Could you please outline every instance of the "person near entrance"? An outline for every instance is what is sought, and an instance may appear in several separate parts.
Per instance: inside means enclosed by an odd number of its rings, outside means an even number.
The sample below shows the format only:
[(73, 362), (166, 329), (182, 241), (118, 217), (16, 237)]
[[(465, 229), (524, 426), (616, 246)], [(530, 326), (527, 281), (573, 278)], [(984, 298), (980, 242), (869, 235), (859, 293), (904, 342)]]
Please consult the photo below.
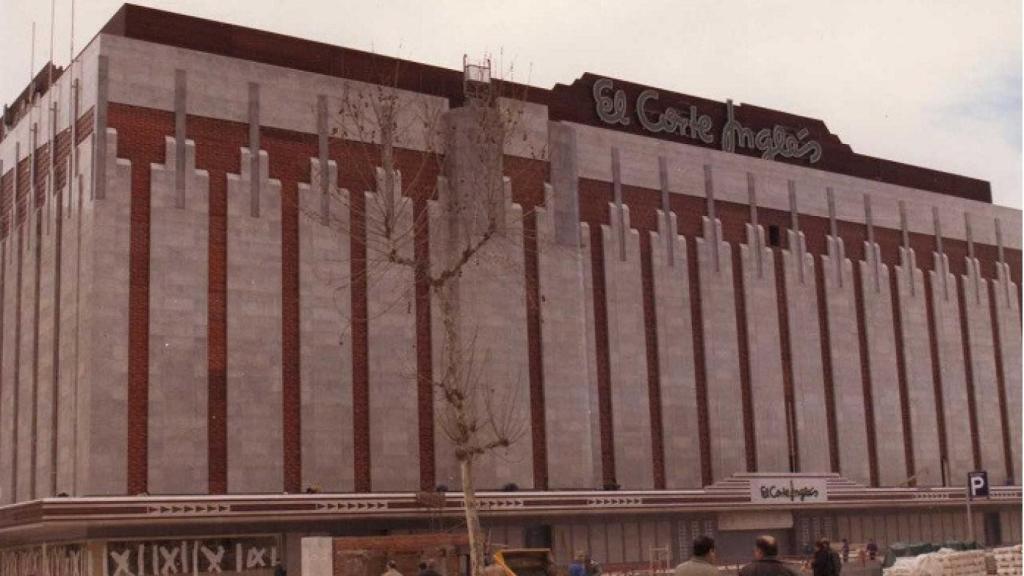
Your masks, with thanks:
[(716, 555), (715, 541), (711, 537), (705, 536), (700, 536), (693, 541), (691, 559), (678, 565), (674, 571), (674, 576), (717, 576), (718, 572), (717, 568), (715, 564), (717, 560)]
[(813, 560), (811, 564), (812, 572), (813, 576), (839, 576), (842, 568), (841, 561), (838, 554), (832, 550), (830, 541), (825, 538), (821, 538), (816, 542)]
[(799, 576), (798, 572), (778, 559), (778, 545), (776, 539), (769, 535), (756, 537), (754, 551), (754, 561), (743, 567), (739, 572), (739, 576)]

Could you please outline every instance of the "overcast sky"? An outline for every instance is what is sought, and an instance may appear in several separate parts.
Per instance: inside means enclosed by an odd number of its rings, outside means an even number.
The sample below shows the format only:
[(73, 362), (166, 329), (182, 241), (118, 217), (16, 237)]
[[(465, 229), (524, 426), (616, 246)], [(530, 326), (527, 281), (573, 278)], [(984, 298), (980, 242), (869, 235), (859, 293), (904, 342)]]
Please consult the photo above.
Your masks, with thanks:
[[(1021, 208), (1022, 115), (1021, 0), (942, 1), (938, 0), (777, 1), (693, 0), (627, 2), (595, 0), (436, 1), (406, 0), (363, 2), (333, 0), (139, 0), (140, 4), (458, 69), (464, 53), (473, 58), (489, 54), (514, 68), (514, 79), (543, 87), (569, 82), (588, 71), (707, 98), (748, 103), (821, 119), (855, 152), (989, 180), (995, 203)], [(36, 67), (49, 55), (50, 6), (46, 0), (0, 0), (0, 101), (9, 102), (28, 84), (32, 22), (37, 21)], [(77, 0), (75, 23), (76, 50), (81, 48), (120, 6), (119, 0)], [(70, 0), (57, 0), (55, 63), (65, 66), (69, 53)]]

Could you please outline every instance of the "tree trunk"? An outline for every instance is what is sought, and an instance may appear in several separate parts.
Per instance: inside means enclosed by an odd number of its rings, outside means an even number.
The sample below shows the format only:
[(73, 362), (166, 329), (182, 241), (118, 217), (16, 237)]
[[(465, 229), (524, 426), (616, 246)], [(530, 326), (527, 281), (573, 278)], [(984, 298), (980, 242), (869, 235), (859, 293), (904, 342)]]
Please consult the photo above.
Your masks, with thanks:
[(473, 464), (471, 458), (460, 459), (460, 467), (463, 490), (465, 515), (470, 549), (470, 576), (479, 576), (483, 574), (485, 552), (482, 531), (479, 519), (477, 502), (475, 492), (472, 468)]

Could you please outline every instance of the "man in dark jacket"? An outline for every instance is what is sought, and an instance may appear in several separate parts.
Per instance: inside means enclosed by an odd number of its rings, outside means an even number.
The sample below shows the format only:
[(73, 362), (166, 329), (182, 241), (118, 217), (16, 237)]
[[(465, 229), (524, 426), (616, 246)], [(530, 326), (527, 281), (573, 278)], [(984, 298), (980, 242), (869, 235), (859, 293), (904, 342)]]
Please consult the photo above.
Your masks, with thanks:
[(760, 536), (755, 540), (754, 561), (742, 568), (739, 572), (739, 576), (799, 576), (798, 571), (778, 560), (778, 546), (774, 537), (767, 535)]
[(832, 550), (829, 540), (822, 538), (816, 542), (812, 565), (812, 570), (813, 576), (839, 576), (841, 569), (841, 562), (838, 554)]

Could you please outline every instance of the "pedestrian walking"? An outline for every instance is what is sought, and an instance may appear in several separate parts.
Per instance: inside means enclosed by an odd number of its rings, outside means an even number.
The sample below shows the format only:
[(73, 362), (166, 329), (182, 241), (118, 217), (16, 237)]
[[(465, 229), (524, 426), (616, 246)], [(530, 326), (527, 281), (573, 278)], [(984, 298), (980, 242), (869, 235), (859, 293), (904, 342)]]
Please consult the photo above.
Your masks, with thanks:
[(715, 542), (713, 539), (707, 536), (702, 536), (695, 539), (692, 544), (692, 555), (690, 559), (678, 565), (674, 571), (674, 576), (717, 576), (718, 572), (716, 565), (717, 560)]
[(866, 549), (869, 557), (869, 561), (875, 562), (878, 551), (878, 547), (876, 543), (875, 543), (873, 539), (869, 539)]
[(588, 569), (586, 555), (582, 550), (575, 552), (573, 561), (569, 566), (569, 576), (587, 576)]
[(393, 560), (389, 560), (386, 565), (386, 570), (382, 576), (403, 576), (400, 571), (397, 570), (397, 563)]
[(739, 570), (739, 576), (799, 576), (798, 572), (778, 559), (778, 545), (776, 539), (769, 535), (756, 537), (754, 551), (754, 560)]
[(435, 569), (433, 560), (427, 560), (420, 563), (419, 566), (420, 570), (419, 571), (418, 576), (441, 576)]
[(847, 539), (843, 537), (842, 542), (842, 549), (841, 547), (842, 555), (842, 561), (844, 564), (849, 562), (850, 545)]
[(838, 555), (832, 550), (830, 541), (822, 537), (816, 542), (814, 554), (811, 566), (813, 576), (839, 576), (841, 569), (841, 563)]

